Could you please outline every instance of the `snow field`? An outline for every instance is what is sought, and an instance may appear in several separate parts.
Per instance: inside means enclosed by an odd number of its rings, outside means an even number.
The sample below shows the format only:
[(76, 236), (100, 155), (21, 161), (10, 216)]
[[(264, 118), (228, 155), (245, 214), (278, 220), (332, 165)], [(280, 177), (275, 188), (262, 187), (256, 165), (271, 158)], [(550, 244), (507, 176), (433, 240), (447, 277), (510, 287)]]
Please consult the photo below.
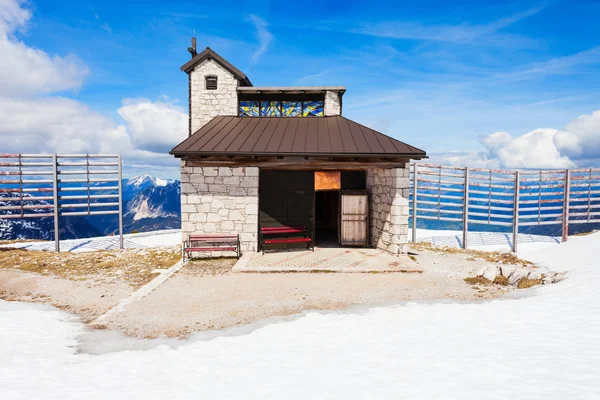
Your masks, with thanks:
[(0, 364), (0, 392), (4, 399), (38, 398), (85, 399), (123, 398), (134, 399), (182, 398), (241, 399), (297, 399), (316, 398), (373, 399), (389, 398), (430, 399), (564, 399), (600, 399), (600, 264), (600, 232), (541, 250), (524, 251), (522, 255), (554, 271), (569, 270), (568, 279), (558, 284), (517, 292), (522, 298), (468, 303), (447, 302), (429, 303), (412, 302), (394, 306), (334, 313), (310, 313), (291, 321), (270, 324), (241, 336), (223, 336), (204, 341), (191, 339), (177, 348), (163, 345), (144, 351), (121, 351), (99, 355), (77, 354), (75, 342), (83, 326), (61, 312), (33, 305), (0, 303), (0, 359), (9, 361)]

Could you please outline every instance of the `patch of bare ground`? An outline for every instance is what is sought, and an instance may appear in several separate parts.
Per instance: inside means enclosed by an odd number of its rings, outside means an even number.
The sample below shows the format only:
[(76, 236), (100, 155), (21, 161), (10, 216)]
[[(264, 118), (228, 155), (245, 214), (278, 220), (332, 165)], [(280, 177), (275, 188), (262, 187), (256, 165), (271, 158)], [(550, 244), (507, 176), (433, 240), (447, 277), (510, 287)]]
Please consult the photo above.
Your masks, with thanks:
[[(468, 260), (473, 255), (424, 250), (416, 250), (411, 253), (413, 259), (424, 271), (419, 274), (391, 273), (368, 274), (319, 272), (269, 273), (234, 273), (230, 271), (235, 259), (217, 259), (195, 260), (185, 264), (176, 274), (147, 296), (127, 306), (125, 310), (103, 322), (107, 329), (118, 330), (132, 336), (153, 338), (163, 335), (174, 337), (184, 337), (195, 331), (222, 329), (271, 317), (291, 315), (309, 310), (336, 310), (355, 305), (387, 305), (409, 300), (424, 300), (429, 301), (441, 299), (476, 300), (496, 298), (512, 290), (512, 286), (494, 285), (469, 285), (463, 280), (483, 267), (497, 264), (483, 259)], [(150, 312), (153, 318), (146, 318)]]
[[(285, 316), (309, 310), (338, 310), (354, 305), (388, 305), (404, 301), (445, 299), (472, 300), (496, 298), (511, 290), (511, 286), (493, 285), (469, 285), (464, 280), (483, 267), (497, 264), (498, 257), (480, 257), (476, 254), (419, 247), (412, 250), (411, 257), (424, 272), (419, 274), (390, 273), (380, 274), (365, 274), (313, 272), (309, 273), (231, 273), (235, 259), (221, 258), (191, 260), (176, 273), (149, 294), (128, 305), (121, 311), (109, 317), (103, 324), (106, 329), (117, 330), (136, 337), (184, 337), (193, 332), (230, 327), (276, 316)], [(12, 251), (0, 252), (0, 293), (11, 291), (12, 299), (45, 302), (78, 314), (87, 322), (104, 313), (139, 286), (155, 276), (153, 269), (169, 267), (179, 259), (179, 248), (171, 249), (133, 250), (72, 254), (64, 253)]]
[(519, 258), (514, 253), (504, 252), (506, 253), (471, 250), (467, 250), (446, 246), (442, 247), (436, 246), (429, 242), (419, 242), (417, 243), (411, 243), (411, 248), (418, 250), (424, 250), (449, 254), (459, 254), (468, 255), (467, 261), (484, 260), (488, 262), (535, 268), (537, 267), (530, 261)]
[(13, 240), (0, 240), (0, 245), (6, 245), (19, 243), (38, 242), (44, 242), (44, 240), (34, 239), (15, 239)]
[(233, 267), (238, 259), (232, 258), (208, 258), (206, 259), (193, 259), (187, 262), (184, 266), (178, 273), (187, 274), (197, 276), (213, 276), (231, 273)]
[(11, 301), (25, 301), (49, 304), (80, 316), (84, 322), (90, 322), (113, 307), (122, 299), (157, 276), (160, 269), (169, 268), (180, 259), (179, 249), (166, 247), (154, 249), (135, 249), (74, 253), (58, 253), (47, 251), (29, 251), (21, 249), (0, 248), (0, 299)]
[(156, 276), (155, 269), (169, 268), (181, 258), (178, 246), (152, 249), (133, 249), (87, 252), (74, 253), (70, 252), (57, 253), (48, 251), (30, 251), (22, 249), (6, 248), (0, 248), (0, 269), (17, 269), (23, 271), (36, 273), (41, 275), (54, 276), (74, 280), (85, 280), (92, 277), (96, 282), (103, 281), (110, 282), (116, 280), (121, 280), (136, 288), (145, 284)]
[(48, 304), (77, 315), (85, 322), (90, 322), (116, 305), (118, 301), (130, 294), (134, 289), (126, 282), (119, 280), (109, 282), (96, 280), (92, 277), (83, 280), (75, 280), (49, 275), (41, 275), (37, 273), (24, 271), (17, 269), (0, 269), (0, 299), (8, 301), (22, 301)]

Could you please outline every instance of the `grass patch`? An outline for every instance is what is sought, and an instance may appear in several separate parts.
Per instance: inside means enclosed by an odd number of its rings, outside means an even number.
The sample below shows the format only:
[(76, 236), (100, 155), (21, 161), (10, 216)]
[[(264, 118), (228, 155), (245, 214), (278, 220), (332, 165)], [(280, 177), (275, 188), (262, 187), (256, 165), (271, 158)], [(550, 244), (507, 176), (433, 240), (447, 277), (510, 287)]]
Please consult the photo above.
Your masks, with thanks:
[(534, 286), (542, 284), (542, 280), (536, 280), (525, 278), (523, 278), (518, 282), (517, 287), (519, 289), (523, 289), (530, 288)]
[(492, 283), (500, 285), (504, 286), (508, 286), (509, 285), (508, 278), (502, 275), (497, 275)]
[(470, 255), (470, 257), (466, 260), (474, 262), (475, 258), (494, 263), (499, 263), (511, 265), (516, 265), (524, 267), (536, 267), (532, 262), (522, 259), (511, 253), (492, 252), (473, 250), (466, 250), (458, 248), (443, 246), (445, 247), (439, 247), (427, 242), (420, 242), (416, 243), (411, 243), (411, 247), (417, 250), (426, 251), (430, 251), (449, 254), (459, 254)]
[(476, 285), (478, 284), (485, 285), (489, 285), (493, 282), (488, 279), (481, 276), (477, 276), (473, 277), (469, 277), (464, 279), (465, 282), (472, 285)]
[(583, 232), (570, 235), (572, 236), (585, 236), (590, 235), (597, 232), (597, 230), (595, 230), (588, 232)]
[(46, 275), (53, 275), (74, 280), (81, 280), (91, 277), (109, 280), (117, 278), (124, 280), (135, 287), (142, 286), (158, 275), (152, 272), (154, 269), (167, 268), (175, 264), (182, 257), (178, 246), (173, 247), (152, 249), (130, 249), (73, 253), (67, 252), (57, 253), (49, 251), (30, 251), (22, 249), (11, 249), (0, 251), (0, 269), (14, 269)]

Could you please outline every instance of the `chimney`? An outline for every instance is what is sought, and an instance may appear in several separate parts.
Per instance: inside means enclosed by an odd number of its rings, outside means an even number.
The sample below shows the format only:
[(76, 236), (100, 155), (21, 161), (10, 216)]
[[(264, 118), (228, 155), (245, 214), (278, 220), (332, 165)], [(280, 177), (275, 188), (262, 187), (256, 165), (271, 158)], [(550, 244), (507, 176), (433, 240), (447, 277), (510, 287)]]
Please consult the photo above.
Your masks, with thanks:
[(192, 58), (196, 56), (197, 53), (196, 48), (196, 38), (194, 37), (192, 37), (192, 43), (191, 47), (188, 47), (188, 52), (190, 52)]

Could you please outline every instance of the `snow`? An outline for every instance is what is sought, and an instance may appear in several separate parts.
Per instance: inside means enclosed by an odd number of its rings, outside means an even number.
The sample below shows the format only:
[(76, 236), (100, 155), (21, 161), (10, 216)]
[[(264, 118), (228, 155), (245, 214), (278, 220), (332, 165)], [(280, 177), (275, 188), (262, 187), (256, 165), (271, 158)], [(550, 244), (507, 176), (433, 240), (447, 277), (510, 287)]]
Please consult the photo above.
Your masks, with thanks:
[(140, 175), (127, 179), (127, 184), (136, 187), (138, 187), (148, 182), (153, 184), (156, 186), (166, 186), (169, 181), (163, 179), (157, 178), (147, 174)]
[[(180, 230), (162, 230), (156, 231), (124, 235), (124, 247), (138, 249), (177, 245), (181, 245), (181, 234)], [(102, 250), (112, 250), (119, 249), (119, 236), (103, 236), (97, 237), (80, 239), (64, 240), (60, 240), (61, 251), (70, 252), (84, 252)], [(0, 246), (1, 247), (14, 247), (32, 250), (41, 250), (54, 251), (54, 241), (44, 241), (42, 242), (26, 242), (9, 244)]]
[[(142, 248), (177, 245), (181, 244), (181, 231), (174, 229), (124, 235), (124, 248)], [(469, 232), (468, 240), (470, 249), (489, 251), (511, 251), (512, 234), (493, 232)], [(104, 236), (99, 237), (61, 241), (61, 250), (77, 252), (88, 251), (119, 249), (119, 236)], [(461, 247), (462, 241), (462, 231), (417, 229), (417, 237), (419, 241), (431, 242), (438, 246)], [(518, 234), (519, 245), (518, 250), (520, 255), (525, 251), (551, 247), (561, 243), (560, 238), (526, 234)], [(33, 250), (54, 250), (54, 242), (50, 241), (42, 242), (29, 242), (6, 245), (0, 247), (18, 247)], [(571, 237), (570, 240), (576, 240), (578, 237)]]
[[(94, 347), (93, 333), (81, 334), (84, 326), (61, 311), (29, 304), (0, 302), (0, 389), (3, 399), (45, 398), (80, 399), (138, 398), (143, 399), (186, 398), (300, 399), (315, 398), (373, 399), (388, 398), (437, 399), (529, 399), (600, 399), (600, 290), (600, 245), (600, 232), (539, 250), (522, 250), (524, 256), (554, 271), (569, 270), (568, 279), (558, 284), (515, 292), (518, 296), (484, 302), (461, 303), (452, 301), (424, 303), (410, 302), (388, 307), (365, 308), (333, 313), (310, 312), (291, 320), (249, 327), (247, 331), (217, 332), (220, 336), (195, 335), (186, 341), (156, 340), (153, 347), (148, 340), (121, 339), (118, 333), (97, 332), (98, 344), (117, 351), (97, 355), (82, 353), (80, 349)], [(106, 345), (111, 340), (121, 342), (122, 348)]]
[[(470, 231), (467, 238), (468, 249), (487, 251), (500, 251), (502, 252), (511, 251), (513, 238), (511, 233), (492, 232)], [(430, 242), (435, 245), (441, 247), (445, 246), (450, 247), (461, 248), (463, 240), (463, 232), (452, 230), (439, 230), (417, 229), (417, 241)], [(517, 240), (517, 253), (521, 254), (528, 251), (544, 249), (561, 243), (561, 238), (555, 237), (519, 233)], [(576, 237), (571, 237), (570, 240)]]

